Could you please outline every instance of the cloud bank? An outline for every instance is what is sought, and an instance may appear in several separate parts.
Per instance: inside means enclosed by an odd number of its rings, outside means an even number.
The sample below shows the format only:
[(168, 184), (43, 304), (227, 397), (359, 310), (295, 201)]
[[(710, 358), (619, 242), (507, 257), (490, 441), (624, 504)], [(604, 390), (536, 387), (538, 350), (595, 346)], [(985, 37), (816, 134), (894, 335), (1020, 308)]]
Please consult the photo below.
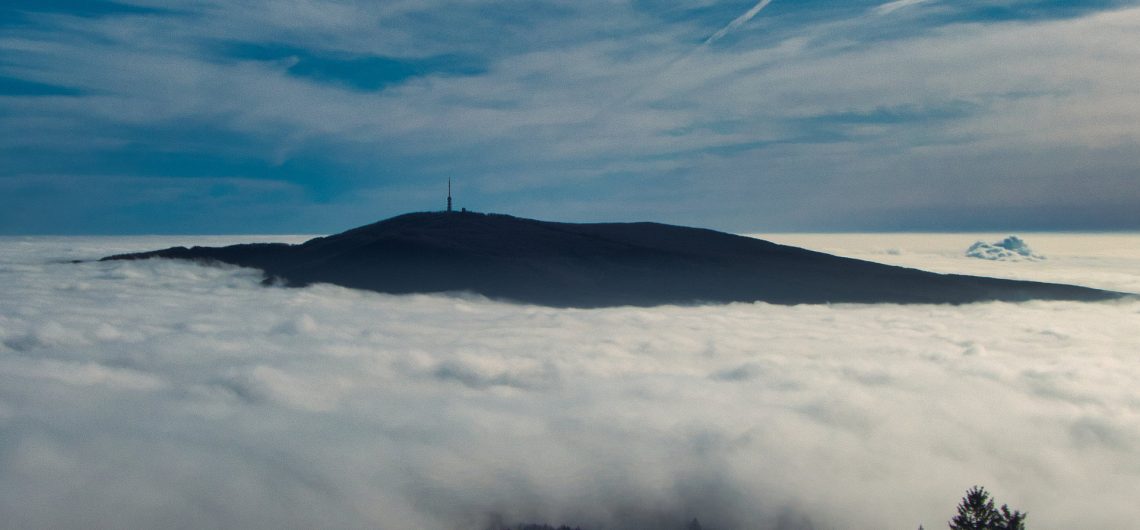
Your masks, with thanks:
[[(485, 528), (488, 523), (533, 521), (610, 528), (679, 526), (696, 516), (707, 528), (929, 528), (943, 525), (964, 489), (979, 482), (1029, 515), (1033, 528), (1125, 528), (1133, 521), (1140, 474), (1140, 405), (1135, 396), (1140, 308), (1135, 301), (1106, 304), (1039, 303), (951, 306), (731, 306), (563, 310), (493, 303), (477, 298), (393, 297), (323, 286), (301, 289), (262, 288), (253, 272), (162, 261), (70, 264), (63, 260), (154, 247), (155, 239), (2, 239), (0, 254), (0, 510), (12, 527)], [(214, 243), (181, 239), (162, 244)]]
[(1042, 260), (1046, 258), (1034, 252), (1023, 239), (1017, 236), (1012, 235), (994, 243), (989, 243), (982, 241), (977, 241), (966, 250), (966, 256), (974, 258), (992, 260)]
[(1140, 293), (1140, 277), (1134, 272), (1140, 269), (1140, 238), (1134, 233), (1067, 234), (1038, 232), (1028, 236), (1034, 243), (1034, 249), (1049, 257), (1047, 262), (1030, 260), (1000, 261), (972, 259), (961, 251), (972, 241), (993, 241), (1003, 239), (1007, 235), (995, 233), (802, 234), (763, 234), (755, 236), (776, 242), (809, 248), (843, 256), (943, 273), (954, 273), (1085, 286), (1121, 292)]

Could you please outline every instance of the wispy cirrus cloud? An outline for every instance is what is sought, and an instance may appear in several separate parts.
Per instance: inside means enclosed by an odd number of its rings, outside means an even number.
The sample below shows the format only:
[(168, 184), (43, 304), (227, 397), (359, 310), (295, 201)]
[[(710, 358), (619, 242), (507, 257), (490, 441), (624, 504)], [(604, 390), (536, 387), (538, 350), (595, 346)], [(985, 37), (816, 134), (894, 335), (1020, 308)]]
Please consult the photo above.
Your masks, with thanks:
[(884, 3), (875, 7), (875, 13), (881, 15), (888, 15), (898, 10), (929, 2), (932, 0), (895, 0), (893, 1)]
[[(20, 23), (1, 26), (3, 126), (26, 132), (0, 145), (7, 162), (2, 179), (54, 174), (269, 178), (306, 190), (308, 205), (326, 216), (317, 227), (293, 227), (288, 219), (257, 225), (263, 230), (333, 230), (413, 207), (434, 207), (438, 183), (455, 176), (468, 207), (568, 219), (649, 218), (739, 230), (883, 227), (883, 218), (916, 228), (959, 225), (976, 220), (933, 213), (932, 205), (950, 202), (957, 211), (984, 209), (983, 199), (961, 190), (990, 187), (986, 196), (1025, 194), (1016, 217), (981, 216), (980, 223), (1037, 227), (1062, 208), (1069, 227), (1131, 227), (1138, 221), (1121, 206), (1136, 199), (1124, 176), (1135, 170), (1134, 87), (1128, 43), (1135, 38), (1136, 11), (1111, 2), (1088, 2), (1062, 8), (1038, 1), (1006, 2), (999, 13), (957, 4), (912, 5), (903, 21), (871, 14), (904, 3), (860, 2), (835, 6), (753, 3), (556, 2), (471, 1), (456, 3), (397, 2), (372, 5), (326, 1), (250, 3), (188, 2), (173, 7), (142, 2), (75, 11), (19, 4)], [(5, 231), (28, 231), (44, 224), (31, 217), (12, 220)], [(1080, 201), (1062, 189), (1079, 178), (1091, 193)], [(111, 231), (113, 224), (80, 201), (68, 207), (92, 212), (93, 223)], [(732, 27), (733, 37), (703, 48), (700, 44)]]

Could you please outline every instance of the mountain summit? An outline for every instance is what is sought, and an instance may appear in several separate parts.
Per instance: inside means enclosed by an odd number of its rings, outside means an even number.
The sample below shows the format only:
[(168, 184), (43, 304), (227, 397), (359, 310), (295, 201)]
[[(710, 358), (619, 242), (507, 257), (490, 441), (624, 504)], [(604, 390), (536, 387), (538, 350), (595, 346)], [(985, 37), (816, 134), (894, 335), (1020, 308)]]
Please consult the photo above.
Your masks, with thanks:
[(471, 292), (497, 299), (562, 307), (603, 307), (607, 306), (745, 302), (761, 301), (777, 304), (828, 303), (965, 303), (996, 300), (1021, 301), (1035, 299), (1091, 301), (1118, 298), (1122, 294), (1074, 286), (934, 273), (830, 255), (711, 230), (652, 223), (559, 223), (472, 212), (434, 212), (407, 214), (300, 244), (246, 244), (223, 247), (177, 247), (149, 252), (111, 256), (103, 260), (169, 258), (224, 263), (263, 270), (267, 282), (295, 286), (326, 283), (393, 294)]

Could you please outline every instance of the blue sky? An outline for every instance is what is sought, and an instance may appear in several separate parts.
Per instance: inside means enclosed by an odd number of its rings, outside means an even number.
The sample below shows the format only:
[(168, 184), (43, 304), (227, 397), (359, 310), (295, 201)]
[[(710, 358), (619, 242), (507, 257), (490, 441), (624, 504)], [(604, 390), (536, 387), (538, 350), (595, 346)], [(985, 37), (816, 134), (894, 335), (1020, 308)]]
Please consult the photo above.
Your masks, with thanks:
[(336, 231), (405, 212), (442, 208), (447, 178), (454, 179), (457, 206), (563, 221), (652, 220), (740, 232), (906, 230), (1135, 230), (1140, 228), (1140, 12), (1137, 2), (1030, 0), (772, 1), (747, 21), (740, 17), (760, 5), (754, 0), (392, 0), (377, 2), (317, 0), (185, 1), (6, 0), (0, 14), (0, 234), (204, 233), (320, 233)]

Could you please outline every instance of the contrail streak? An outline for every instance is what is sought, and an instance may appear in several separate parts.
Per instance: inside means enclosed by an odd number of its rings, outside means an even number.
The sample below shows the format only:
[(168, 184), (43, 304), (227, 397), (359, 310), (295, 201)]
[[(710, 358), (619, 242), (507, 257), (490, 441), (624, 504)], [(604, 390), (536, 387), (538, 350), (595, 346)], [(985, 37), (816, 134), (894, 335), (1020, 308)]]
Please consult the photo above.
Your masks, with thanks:
[(732, 21), (724, 27), (710, 36), (703, 42), (702, 46), (706, 46), (712, 44), (740, 26), (748, 22), (752, 19), (771, 3), (774, 0), (762, 0), (749, 10)]
[(751, 20), (770, 4), (774, 0), (761, 0), (750, 9), (730, 22), (725, 26), (710, 36), (699, 45), (675, 57), (663, 66), (651, 77), (621, 97), (611, 101), (603, 106), (583, 123), (593, 123), (600, 117), (614, 108), (625, 104), (642, 93), (648, 87), (655, 84), (663, 77), (673, 70), (675, 66), (686, 61), (693, 55), (704, 50), (710, 45)]
[[(666, 64), (651, 81), (654, 81), (671, 70), (677, 64), (687, 60), (691, 56), (705, 49), (728, 34), (751, 20), (770, 4), (774, 0), (761, 0), (750, 9), (730, 22), (725, 26), (710, 36), (699, 45), (676, 57)], [(636, 92), (640, 92), (640, 87)]]

